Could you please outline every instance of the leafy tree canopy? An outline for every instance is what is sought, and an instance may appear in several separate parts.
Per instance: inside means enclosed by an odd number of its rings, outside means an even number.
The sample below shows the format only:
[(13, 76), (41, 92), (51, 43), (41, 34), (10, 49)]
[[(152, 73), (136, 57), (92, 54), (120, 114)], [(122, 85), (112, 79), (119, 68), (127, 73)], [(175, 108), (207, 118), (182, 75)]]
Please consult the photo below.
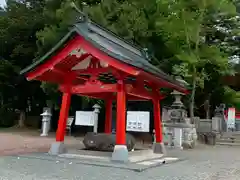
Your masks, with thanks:
[[(3, 104), (7, 104), (9, 101), (14, 102), (14, 107), (25, 111), (29, 101), (33, 104), (46, 103), (46, 99), (51, 101), (54, 104), (58, 104), (59, 93), (56, 88), (56, 86), (45, 83), (27, 82), (23, 79), (19, 78), (18, 74), (19, 70), (30, 64), (45, 53), (57, 43), (67, 32), (69, 27), (74, 21), (76, 17), (76, 13), (72, 7), (72, 1), (80, 9), (90, 16), (93, 20), (126, 39), (135, 43), (140, 44), (143, 48), (147, 48), (149, 53), (153, 55), (152, 63), (166, 72), (172, 75), (181, 75), (189, 84), (192, 93), (186, 98), (186, 104), (189, 108), (190, 116), (198, 115), (202, 115), (202, 106), (206, 101), (210, 101), (212, 108), (220, 103), (226, 103), (234, 105), (239, 104), (239, 93), (223, 83), (222, 78), (227, 75), (234, 76), (234, 74), (239, 72), (239, 15), (240, 0), (127, 0), (47, 0), (24, 0), (20, 1), (8, 0), (7, 5), (0, 15), (1, 60), (0, 69), (0, 97)], [(166, 99), (165, 104), (172, 103)], [(48, 96), (43, 95), (42, 88), (45, 93)], [(38, 94), (42, 94), (37, 98)]]

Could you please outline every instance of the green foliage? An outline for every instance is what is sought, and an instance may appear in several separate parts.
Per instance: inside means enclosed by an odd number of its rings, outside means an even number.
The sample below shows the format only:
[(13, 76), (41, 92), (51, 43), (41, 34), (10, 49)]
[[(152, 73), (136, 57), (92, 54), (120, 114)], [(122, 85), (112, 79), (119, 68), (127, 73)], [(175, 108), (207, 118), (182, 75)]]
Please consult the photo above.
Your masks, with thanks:
[(234, 90), (229, 87), (225, 86), (227, 87), (224, 87), (225, 92), (224, 93), (224, 99), (227, 104), (228, 102), (228, 106), (229, 105), (235, 106), (233, 107), (239, 106), (240, 102), (240, 92)]
[(4, 10), (4, 16), (0, 16), (0, 77), (0, 87), (1, 85), (0, 94), (0, 106), (1, 116), (5, 118), (4, 122), (5, 121), (13, 121), (13, 119), (9, 117), (10, 113), (15, 114), (16, 109), (17, 110), (25, 111), (28, 106), (28, 101), (30, 101), (34, 108), (39, 103), (39, 99), (44, 100), (44, 99), (38, 96), (43, 96), (43, 94), (39, 93), (40, 88), (38, 83), (30, 82), (32, 83), (27, 82), (26, 80), (19, 76), (19, 71), (31, 63), (37, 51), (36, 40), (36, 32), (43, 28), (44, 24), (44, 20), (42, 15), (42, 11), (44, 6), (44, 1), (40, 0), (32, 1), (34, 0), (27, 0), (19, 2), (19, 1), (10, 0), (7, 2), (7, 6)]
[(162, 0), (157, 2), (159, 15), (156, 22), (156, 26), (159, 30), (158, 33), (164, 36), (166, 44), (174, 53), (174, 59), (176, 59), (180, 62), (173, 66), (173, 73), (183, 76), (192, 86), (192, 90), (190, 100), (190, 116), (194, 116), (194, 106), (196, 90), (199, 87), (204, 89), (205, 82), (211, 80), (211, 72), (205, 70), (208, 65), (213, 65), (214, 69), (211, 70), (217, 71), (220, 77), (227, 74), (232, 74), (232, 68), (229, 64), (228, 60), (229, 54), (223, 53), (221, 50), (221, 44), (225, 43), (225, 39), (219, 39), (215, 36), (221, 30), (219, 22), (223, 22), (224, 20), (234, 18), (236, 15), (236, 8), (234, 4), (227, 0), (213, 0), (207, 1), (203, 0), (197, 1), (186, 1), (182, 0), (172, 1)]
[(59, 105), (58, 100), (60, 96), (60, 94), (58, 90), (58, 86), (56, 84), (52, 84), (44, 82), (42, 84), (41, 82), (41, 87), (45, 93), (48, 97), (47, 104), (48, 106), (53, 108), (55, 109), (59, 109)]
[(1, 107), (0, 110), (0, 127), (10, 127), (14, 125), (17, 118), (17, 114), (18, 115), (15, 111), (12, 110), (12, 104), (3, 104), (5, 105)]
[[(221, 0), (118, 0), (52, 0), (48, 1), (40, 0), (28, 0), (20, 1), (9, 0), (3, 15), (0, 15), (0, 47), (0, 56), (3, 60), (0, 61), (0, 95), (1, 107), (10, 103), (12, 108), (26, 110), (28, 100), (33, 104), (44, 104), (46, 100), (49, 105), (58, 109), (60, 94), (56, 85), (45, 83), (40, 84), (34, 82), (30, 83), (18, 77), (18, 71), (28, 65), (51, 49), (68, 31), (69, 26), (76, 20), (76, 13), (72, 8), (71, 4), (73, 2), (96, 22), (111, 30), (120, 36), (128, 40), (139, 44), (143, 47), (148, 49), (150, 54), (156, 57), (152, 59), (152, 63), (166, 72), (172, 75), (181, 75), (190, 84), (191, 92), (186, 102), (190, 105), (190, 115), (193, 116), (195, 111), (200, 111), (196, 106), (201, 107), (205, 100), (210, 99), (211, 105), (216, 105), (221, 102), (236, 105), (239, 101), (239, 93), (223, 84), (222, 80), (222, 76), (229, 75), (234, 75), (235, 71), (239, 72), (239, 67), (228, 60), (239, 56), (239, 19), (236, 10), (239, 11), (239, 1)], [(85, 98), (82, 104), (96, 103)], [(44, 92), (47, 96), (43, 95), (42, 89)]]

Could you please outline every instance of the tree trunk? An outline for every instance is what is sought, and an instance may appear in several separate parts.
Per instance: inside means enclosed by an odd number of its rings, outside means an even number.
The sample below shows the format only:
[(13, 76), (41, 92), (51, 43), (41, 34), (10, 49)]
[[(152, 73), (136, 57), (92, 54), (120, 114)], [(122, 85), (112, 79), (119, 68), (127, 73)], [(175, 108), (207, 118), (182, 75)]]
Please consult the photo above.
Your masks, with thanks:
[(191, 121), (193, 121), (194, 116), (194, 112), (195, 100), (196, 84), (196, 79), (194, 75), (193, 79), (193, 83), (191, 95), (189, 108)]
[(211, 97), (210, 93), (204, 103), (204, 108), (206, 115), (206, 119), (210, 119), (210, 95)]
[(210, 119), (210, 108), (208, 108), (206, 112), (206, 119)]
[(25, 123), (26, 116), (24, 111), (20, 111), (20, 114), (18, 123), (18, 127), (21, 128), (25, 127), (24, 121)]

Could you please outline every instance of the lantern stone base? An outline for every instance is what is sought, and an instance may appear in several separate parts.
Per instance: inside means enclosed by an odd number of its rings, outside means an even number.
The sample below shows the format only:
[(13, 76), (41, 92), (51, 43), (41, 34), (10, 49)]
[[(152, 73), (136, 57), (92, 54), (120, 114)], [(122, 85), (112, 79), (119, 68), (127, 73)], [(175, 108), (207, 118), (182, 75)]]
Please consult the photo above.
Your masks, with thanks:
[(43, 133), (39, 135), (42, 137), (47, 137), (48, 135), (48, 133)]
[(186, 123), (165, 123), (164, 126), (164, 133), (168, 135), (167, 142), (171, 147), (183, 149), (193, 149), (195, 146), (197, 140), (197, 136), (196, 129), (194, 124)]
[(128, 150), (126, 145), (115, 145), (114, 150), (112, 154), (112, 161), (115, 161), (124, 163), (128, 162), (129, 158), (128, 160)]
[(165, 156), (166, 152), (166, 151), (164, 143), (156, 143), (156, 141), (153, 145), (153, 153), (160, 154), (164, 154)]
[(67, 152), (67, 150), (64, 144), (64, 142), (55, 142), (53, 143), (52, 143), (51, 147), (48, 153), (51, 155), (57, 155), (62, 154)]

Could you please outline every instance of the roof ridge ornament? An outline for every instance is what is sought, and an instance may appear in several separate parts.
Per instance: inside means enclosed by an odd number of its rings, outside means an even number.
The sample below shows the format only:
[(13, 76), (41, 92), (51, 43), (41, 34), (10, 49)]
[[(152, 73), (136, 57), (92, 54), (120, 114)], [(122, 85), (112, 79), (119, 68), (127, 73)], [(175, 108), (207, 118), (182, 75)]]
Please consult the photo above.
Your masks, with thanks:
[(149, 61), (151, 60), (151, 57), (149, 53), (149, 49), (147, 48), (142, 48), (142, 52), (146, 59)]
[[(75, 23), (81, 22), (85, 22), (89, 20), (88, 17), (88, 15), (84, 13), (84, 12), (80, 10), (74, 2), (71, 2), (70, 6), (80, 15), (78, 16), (77, 17), (77, 22)], [(85, 5), (85, 4), (86, 3), (82, 4)]]

